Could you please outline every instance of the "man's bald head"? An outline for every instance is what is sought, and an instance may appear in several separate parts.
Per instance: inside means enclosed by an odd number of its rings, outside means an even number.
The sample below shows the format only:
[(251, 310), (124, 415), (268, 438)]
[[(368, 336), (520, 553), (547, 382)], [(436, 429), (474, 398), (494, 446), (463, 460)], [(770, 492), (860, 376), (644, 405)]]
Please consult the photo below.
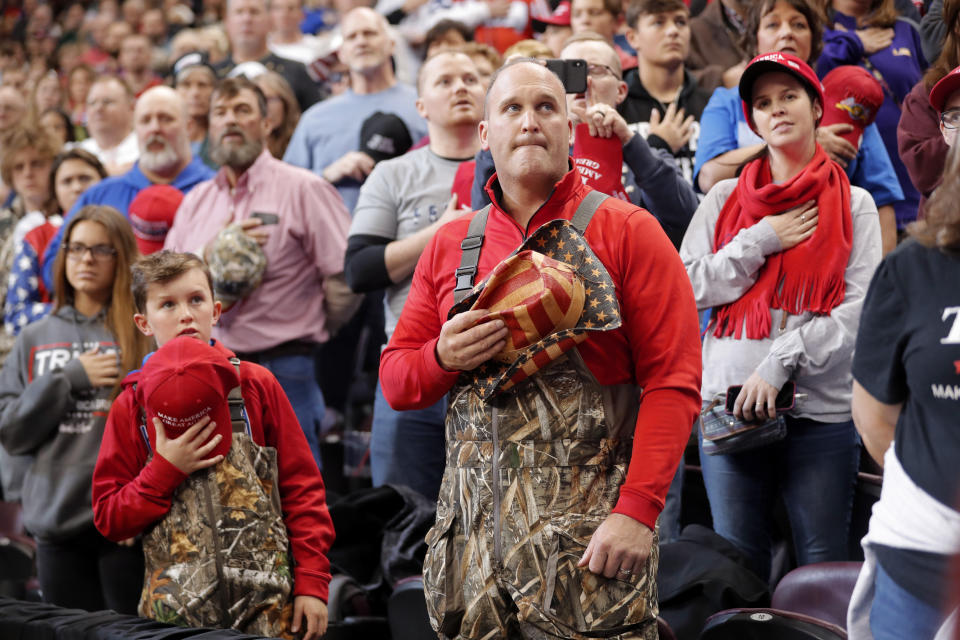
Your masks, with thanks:
[(352, 73), (363, 74), (382, 72), (392, 68), (390, 58), (393, 52), (393, 42), (388, 30), (388, 24), (383, 16), (368, 7), (357, 7), (348, 12), (341, 21), (341, 32), (343, 39), (339, 54), (340, 59)]
[(166, 86), (156, 86), (144, 92), (138, 100), (134, 112), (134, 123), (140, 150), (140, 165), (143, 169), (166, 178), (174, 177), (192, 158), (186, 129), (187, 113), (185, 101), (176, 90)]
[(558, 76), (548, 69), (541, 60), (530, 58), (522, 57), (509, 60), (498, 69), (491, 76), (484, 103), (484, 117), (488, 117), (489, 111), (490, 98), (494, 91), (495, 85), (502, 74), (509, 69), (518, 65), (529, 65), (537, 68), (532, 70), (536, 75), (543, 77), (548, 84), (554, 85), (563, 104), (564, 114), (566, 114), (565, 91), (563, 85)]
[(352, 9), (345, 14), (341, 21), (341, 27), (355, 19), (374, 19), (380, 26), (382, 31), (386, 32), (388, 27), (388, 23), (384, 16), (370, 7), (360, 6)]
[(506, 63), (493, 77), (486, 97), (484, 119), (478, 127), (482, 147), (490, 150), (501, 186), (506, 198), (513, 191), (537, 192), (538, 196), (548, 192), (568, 171), (569, 147), (572, 143), (573, 129), (568, 115), (564, 89), (558, 77), (541, 63), (531, 59), (518, 59)]
[(184, 114), (186, 113), (186, 106), (184, 101), (176, 90), (166, 85), (159, 85), (151, 88), (144, 92), (137, 101), (135, 107), (135, 118), (145, 111), (162, 104), (173, 112)]

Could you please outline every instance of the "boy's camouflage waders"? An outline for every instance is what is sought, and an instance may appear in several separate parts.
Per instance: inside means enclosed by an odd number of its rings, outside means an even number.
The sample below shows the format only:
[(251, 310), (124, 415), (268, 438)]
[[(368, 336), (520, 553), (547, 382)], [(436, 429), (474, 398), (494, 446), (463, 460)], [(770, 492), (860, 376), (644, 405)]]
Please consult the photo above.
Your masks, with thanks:
[(250, 634), (288, 638), (292, 612), (292, 592), (293, 582), (287, 534), (282, 515), (277, 479), (276, 449), (257, 445), (249, 435), (239, 387), (229, 393), (233, 426), (232, 445), (226, 458), (215, 466), (192, 473), (176, 491), (170, 512), (144, 533), (145, 577), (139, 608), (141, 616), (184, 626), (234, 628)]
[(424, 568), (425, 592), (432, 625), (442, 637), (460, 640), (504, 638), (583, 638), (612, 637), (656, 640), (658, 539), (655, 535), (645, 570), (627, 580), (609, 579), (576, 566), (595, 530), (610, 513), (617, 500), (630, 458), (639, 394), (635, 385), (600, 386), (575, 349), (518, 385), (484, 402), (472, 387), (460, 382), (451, 391), (446, 423), (447, 457), (435, 525), (427, 535), (428, 551)]

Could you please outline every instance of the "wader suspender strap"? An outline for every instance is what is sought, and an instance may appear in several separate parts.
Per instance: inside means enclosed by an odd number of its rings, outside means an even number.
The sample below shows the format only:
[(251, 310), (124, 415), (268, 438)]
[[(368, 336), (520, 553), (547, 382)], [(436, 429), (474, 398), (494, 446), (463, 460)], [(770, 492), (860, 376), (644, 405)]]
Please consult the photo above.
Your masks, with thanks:
[[(454, 303), (458, 303), (468, 296), (473, 287), (484, 237), (485, 228), (489, 215), (491, 205), (487, 205), (471, 220), (466, 236), (461, 243), (462, 257), (460, 267), (455, 271), (456, 285), (454, 292)], [(571, 219), (571, 223), (580, 233), (584, 232), (597, 209), (609, 196), (592, 189), (583, 199)]]
[[(240, 384), (230, 390), (227, 398), (230, 412), (232, 429), (233, 433), (241, 433), (245, 432), (252, 437), (252, 433), (246, 413)], [(233, 357), (229, 359), (236, 369), (238, 378), (240, 380), (240, 358)]]
[(470, 223), (466, 236), (461, 243), (462, 257), (460, 267), (455, 271), (456, 284), (454, 292), (454, 302), (458, 303), (468, 296), (474, 285), (474, 281), (478, 266), (481, 248), (483, 243), (484, 233), (491, 206), (489, 203), (476, 214)]
[[(252, 433), (246, 413), (240, 385), (239, 385), (230, 390), (227, 399), (229, 407), (231, 419), (232, 431), (236, 433), (247, 432), (252, 438)], [(139, 409), (140, 427), (141, 435), (146, 445), (149, 454), (152, 451), (146, 426), (146, 417), (144, 409), (141, 405)], [(240, 377), (240, 359), (233, 357), (229, 359), (236, 369), (238, 377)], [(135, 393), (137, 384), (134, 382), (133, 387)]]

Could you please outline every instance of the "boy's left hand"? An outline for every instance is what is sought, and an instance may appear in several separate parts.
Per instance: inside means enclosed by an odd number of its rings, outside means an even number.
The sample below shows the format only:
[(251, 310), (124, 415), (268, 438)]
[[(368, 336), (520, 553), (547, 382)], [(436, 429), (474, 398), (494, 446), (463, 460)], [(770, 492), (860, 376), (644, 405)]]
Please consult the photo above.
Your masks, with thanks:
[(306, 628), (302, 636), (302, 640), (316, 640), (326, 633), (328, 618), (327, 605), (317, 597), (305, 595), (299, 595), (294, 598), (294, 610), (291, 631), (296, 634), (301, 630), (303, 618), (306, 622)]

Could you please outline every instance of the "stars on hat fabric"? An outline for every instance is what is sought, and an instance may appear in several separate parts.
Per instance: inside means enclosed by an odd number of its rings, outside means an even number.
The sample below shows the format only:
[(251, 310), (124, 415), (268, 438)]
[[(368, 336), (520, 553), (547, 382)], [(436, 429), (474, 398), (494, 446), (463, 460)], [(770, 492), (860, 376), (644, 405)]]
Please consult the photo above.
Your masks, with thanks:
[[(568, 220), (554, 220), (543, 225), (509, 256), (531, 249), (552, 259), (561, 259), (576, 270), (584, 285), (584, 307), (577, 328), (557, 331), (516, 353), (512, 362), (506, 363), (499, 360), (490, 360), (467, 374), (475, 393), (486, 402), (499, 393), (508, 390), (550, 364), (587, 337), (587, 331), (610, 330), (620, 326), (619, 306), (613, 291), (613, 283), (603, 264), (598, 260), (580, 233)], [(487, 284), (486, 280), (476, 286), (470, 296), (450, 309), (450, 317), (471, 308)]]

